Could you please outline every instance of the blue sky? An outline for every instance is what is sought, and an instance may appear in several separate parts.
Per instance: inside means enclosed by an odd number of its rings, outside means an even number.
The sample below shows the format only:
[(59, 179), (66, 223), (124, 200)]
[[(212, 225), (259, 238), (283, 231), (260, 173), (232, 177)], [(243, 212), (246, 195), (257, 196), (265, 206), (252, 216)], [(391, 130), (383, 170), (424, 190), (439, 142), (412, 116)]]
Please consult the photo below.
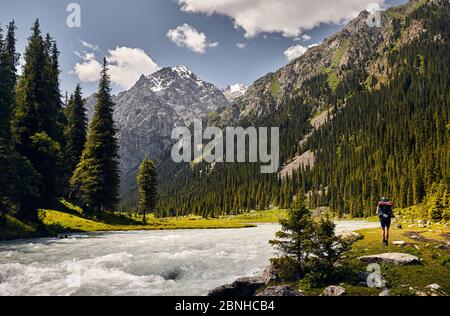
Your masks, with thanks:
[[(249, 85), (264, 74), (274, 71), (289, 62), (285, 53), (290, 47), (297, 46), (296, 52), (313, 44), (319, 43), (342, 28), (342, 23), (356, 12), (366, 8), (368, 3), (377, 2), (383, 6), (406, 2), (402, 0), (317, 0), (313, 1), (299, 0), (137, 0), (120, 1), (116, 0), (42, 0), (38, 1), (20, 0), (0, 0), (0, 22), (2, 26), (14, 19), (17, 25), (18, 51), (23, 53), (33, 20), (39, 17), (44, 34), (48, 32), (56, 39), (61, 53), (61, 90), (71, 92), (77, 82), (82, 82), (86, 96), (97, 90), (94, 73), (102, 56), (109, 56), (118, 66), (114, 70), (114, 91), (118, 92), (130, 86), (139, 72), (150, 73), (158, 68), (184, 64), (203, 79), (223, 88), (231, 84), (241, 83)], [(79, 3), (81, 10), (81, 28), (69, 28), (65, 22), (69, 13), (65, 11), (70, 2)]]

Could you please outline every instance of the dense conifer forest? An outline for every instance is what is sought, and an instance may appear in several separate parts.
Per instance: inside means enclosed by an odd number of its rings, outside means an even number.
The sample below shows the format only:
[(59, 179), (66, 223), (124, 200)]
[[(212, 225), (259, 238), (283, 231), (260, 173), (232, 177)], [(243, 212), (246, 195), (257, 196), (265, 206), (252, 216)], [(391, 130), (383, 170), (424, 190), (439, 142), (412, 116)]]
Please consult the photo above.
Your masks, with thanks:
[(114, 105), (111, 100), (110, 82), (106, 60), (103, 66), (94, 117), (88, 132), (86, 112), (81, 87), (77, 86), (73, 95), (64, 103), (61, 96), (59, 77), (59, 53), (56, 42), (49, 34), (43, 36), (37, 19), (32, 28), (24, 56), (24, 64), (21, 74), (17, 76), (19, 55), (16, 51), (15, 22), (8, 24), (5, 35), (0, 29), (0, 219), (4, 224), (7, 220), (7, 215), (29, 222), (39, 222), (39, 209), (51, 209), (59, 206), (59, 201), (64, 198), (68, 199), (84, 208), (86, 213), (99, 215), (103, 211), (113, 211), (118, 201), (118, 190), (119, 182), (116, 131), (112, 117)]
[(261, 175), (257, 164), (230, 165), (226, 164), (209, 165), (205, 164), (183, 167), (168, 164), (162, 167), (162, 192), (159, 207), (160, 215), (183, 215), (189, 213), (207, 216), (242, 212), (248, 210), (276, 207), (287, 208), (297, 194), (307, 195), (310, 208), (326, 206), (339, 215), (350, 214), (357, 217), (374, 215), (376, 202), (382, 196), (390, 196), (398, 207), (407, 207), (421, 203), (428, 198), (440, 212), (436, 218), (448, 217), (450, 178), (450, 104), (448, 43), (450, 18), (448, 7), (427, 6), (419, 9), (402, 21), (399, 17), (394, 21), (396, 37), (414, 20), (422, 21), (424, 30), (418, 39), (399, 48), (393, 47), (386, 53), (390, 75), (386, 83), (377, 88), (364, 69), (356, 67), (334, 90), (327, 88), (326, 76), (321, 75), (309, 81), (307, 85), (328, 101), (333, 117), (299, 148), (298, 142), (311, 128), (308, 120), (311, 115), (307, 101), (296, 97), (286, 101), (273, 116), (253, 122), (256, 126), (281, 126), (281, 156), (284, 164), (296, 154), (311, 150), (316, 154), (316, 161), (313, 168), (303, 168), (287, 179), (281, 179), (276, 175)]
[[(278, 207), (289, 208), (295, 196), (303, 195), (310, 208), (327, 207), (337, 215), (349, 214), (356, 217), (369, 216), (375, 212), (375, 203), (382, 196), (389, 196), (399, 208), (425, 203), (431, 207), (430, 216), (436, 219), (449, 218), (450, 190), (450, 150), (449, 27), (450, 7), (438, 5), (425, 5), (406, 16), (394, 18), (394, 41), (390, 48), (374, 57), (387, 59), (386, 81), (380, 83), (368, 73), (364, 65), (355, 66), (338, 85), (330, 84), (329, 74), (324, 72), (306, 81), (302, 86), (309, 91), (308, 96), (292, 90), (273, 113), (239, 122), (241, 126), (280, 126), (280, 158), (283, 165), (290, 163), (294, 157), (309, 150), (315, 155), (314, 165), (294, 171), (292, 176), (282, 178), (277, 174), (260, 174), (260, 164), (199, 163), (173, 164), (169, 150), (157, 164), (159, 195), (156, 211), (158, 216), (177, 216), (193, 214), (209, 217)], [(0, 220), (5, 222), (7, 215), (33, 222), (38, 222), (38, 209), (53, 209), (63, 197), (82, 207), (87, 215), (100, 216), (105, 211), (119, 210), (135, 213), (139, 208), (136, 178), (137, 168), (122, 178), (122, 186), (126, 189), (119, 207), (119, 159), (108, 66), (105, 59), (96, 98), (95, 113), (89, 128), (81, 88), (77, 86), (73, 94), (63, 103), (59, 83), (59, 53), (56, 42), (50, 35), (43, 35), (38, 20), (32, 28), (23, 57), (24, 65), (21, 74), (17, 75), (19, 55), (16, 51), (15, 23), (11, 22), (0, 33)], [(408, 43), (396, 45), (404, 30), (417, 20), (421, 21), (422, 31), (419, 37)], [(329, 111), (328, 122), (314, 131), (311, 121), (321, 111)], [(313, 100), (319, 100), (323, 107), (312, 106)], [(307, 141), (299, 142), (308, 133)]]

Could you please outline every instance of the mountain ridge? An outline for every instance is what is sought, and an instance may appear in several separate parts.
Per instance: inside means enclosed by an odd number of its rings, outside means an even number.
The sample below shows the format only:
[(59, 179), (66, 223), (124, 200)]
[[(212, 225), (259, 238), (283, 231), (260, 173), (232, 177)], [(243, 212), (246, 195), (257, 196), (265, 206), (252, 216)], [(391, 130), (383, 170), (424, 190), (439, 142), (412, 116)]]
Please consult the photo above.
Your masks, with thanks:
[[(434, 182), (445, 178), (445, 172), (430, 171), (423, 161), (429, 161), (417, 147), (407, 147), (417, 141), (416, 131), (408, 125), (408, 118), (418, 126), (426, 124), (415, 121), (420, 112), (432, 121), (429, 111), (434, 110), (445, 118), (447, 114), (440, 104), (435, 102), (424, 108), (411, 106), (409, 110), (401, 96), (413, 101), (418, 98), (408, 88), (413, 77), (415, 85), (420, 85), (421, 79), (414, 72), (416, 62), (422, 77), (438, 71), (434, 68), (427, 70), (427, 65), (443, 58), (439, 53), (447, 43), (448, 0), (418, 0), (381, 12), (381, 28), (367, 26), (368, 11), (364, 11), (339, 32), (327, 39), (320, 45), (310, 49), (301, 57), (277, 71), (256, 80), (243, 96), (219, 113), (212, 123), (221, 126), (280, 126), (280, 151), (282, 163), (287, 166), (305, 153), (305, 163), (300, 162), (287, 173), (293, 176), (280, 181), (278, 174), (264, 177), (258, 174), (259, 167), (249, 164), (229, 165), (225, 164), (205, 164), (178, 166), (164, 163), (160, 170), (163, 175), (160, 214), (167, 215), (195, 213), (206, 216), (267, 208), (271, 206), (288, 207), (295, 195), (301, 193), (307, 196), (311, 207), (326, 206), (340, 212), (349, 212), (357, 216), (371, 212), (370, 205), (379, 193), (399, 199), (399, 206), (410, 206), (412, 201), (421, 201)], [(420, 148), (433, 153), (437, 164), (442, 164), (442, 122), (437, 120), (434, 126), (422, 126), (426, 131), (434, 131), (441, 143), (426, 143), (422, 134)], [(403, 114), (401, 130), (385, 118), (369, 107), (369, 96), (380, 99), (385, 91), (389, 91), (398, 104), (381, 103), (377, 105), (387, 117)], [(367, 147), (373, 142), (358, 139), (359, 134), (374, 138), (373, 143), (380, 143), (378, 135), (389, 127), (390, 132), (409, 137), (385, 148)], [(399, 162), (386, 173), (379, 156), (394, 157), (399, 161), (413, 160), (421, 169), (407, 168)], [(436, 98), (432, 85), (443, 85), (442, 75), (431, 79), (429, 88), (415, 87), (429, 93), (428, 98)], [(371, 135), (360, 125), (358, 111), (364, 111)], [(342, 160), (343, 169), (334, 164), (344, 157), (358, 157), (361, 166), (352, 164), (352, 160)], [(411, 184), (399, 183), (394, 178), (411, 177), (415, 179)], [(390, 179), (390, 183), (378, 184), (380, 174)], [(432, 50), (427, 60), (419, 49)], [(350, 138), (359, 148), (347, 147)], [(324, 119), (316, 126), (315, 121), (324, 113)], [(367, 149), (367, 156), (360, 157), (362, 148)], [(386, 142), (391, 141), (394, 134), (386, 135)], [(401, 147), (403, 151), (393, 151), (394, 146)], [(332, 168), (341, 170), (337, 175), (333, 173)], [(429, 177), (429, 173), (439, 175), (434, 179)], [(342, 121), (344, 117), (350, 117), (350, 121)], [(338, 127), (340, 135), (334, 134)], [(355, 104), (355, 98), (361, 105)]]
[[(132, 88), (113, 97), (113, 101), (116, 105), (114, 115), (120, 147), (120, 162), (123, 175), (138, 165), (144, 158), (158, 159), (160, 154), (171, 144), (171, 134), (174, 127), (189, 126), (196, 119), (206, 119), (211, 112), (215, 112), (229, 105), (228, 101), (222, 91), (212, 84), (202, 80), (185, 66), (180, 65), (172, 67), (166, 67), (148, 76), (142, 75)], [(87, 98), (86, 106), (89, 119), (92, 119), (95, 103), (95, 94)]]

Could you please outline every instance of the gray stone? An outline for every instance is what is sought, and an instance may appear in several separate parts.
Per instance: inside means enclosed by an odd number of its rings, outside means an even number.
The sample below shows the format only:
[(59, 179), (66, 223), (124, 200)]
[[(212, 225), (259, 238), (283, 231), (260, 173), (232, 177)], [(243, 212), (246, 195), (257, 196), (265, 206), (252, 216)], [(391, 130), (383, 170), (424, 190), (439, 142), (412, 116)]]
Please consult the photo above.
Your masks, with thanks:
[(322, 295), (323, 296), (344, 296), (346, 293), (346, 289), (340, 286), (329, 286), (329, 287), (325, 289)]
[(256, 296), (265, 297), (283, 297), (283, 296), (287, 297), (292, 296), (304, 296), (304, 294), (300, 291), (296, 290), (291, 287), (287, 286), (272, 286), (274, 287), (269, 287), (264, 290), (256, 295)]
[(353, 241), (357, 241), (363, 238), (362, 235), (359, 234), (355, 232), (347, 231), (345, 231), (340, 234), (339, 233), (339, 237), (345, 240)]
[(432, 290), (436, 290), (436, 291), (441, 289), (441, 286), (437, 284), (431, 284), (429, 285), (425, 288)]
[(230, 285), (225, 285), (218, 288), (210, 292), (207, 296), (214, 297), (234, 296), (239, 297), (247, 297), (254, 296), (257, 290), (264, 286), (265, 284), (262, 278), (258, 277), (248, 277), (244, 278), (240, 278)]
[(228, 284), (230, 285), (225, 285), (217, 288), (213, 290), (208, 293), (208, 296), (213, 297), (225, 297), (234, 296), (236, 292), (236, 289), (232, 286), (234, 285)]
[(267, 284), (278, 281), (279, 279), (276, 268), (275, 267), (273, 264), (270, 264), (264, 271), (261, 277), (264, 283)]
[(390, 296), (390, 291), (389, 289), (385, 289), (378, 295), (381, 297), (385, 297)]
[(399, 265), (408, 265), (421, 264), (421, 260), (417, 257), (409, 254), (401, 253), (383, 253), (385, 254), (380, 254), (360, 257), (357, 259), (365, 263), (381, 263)]
[(394, 240), (393, 245), (398, 246), (405, 246), (406, 244), (406, 242), (404, 241), (395, 241)]

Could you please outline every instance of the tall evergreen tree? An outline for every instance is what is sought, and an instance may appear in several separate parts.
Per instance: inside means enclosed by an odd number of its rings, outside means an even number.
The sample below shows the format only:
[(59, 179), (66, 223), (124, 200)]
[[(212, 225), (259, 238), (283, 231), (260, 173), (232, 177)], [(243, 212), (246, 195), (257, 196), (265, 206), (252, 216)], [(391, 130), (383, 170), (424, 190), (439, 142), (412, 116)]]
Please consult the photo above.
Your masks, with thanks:
[(49, 124), (47, 132), (52, 138), (61, 144), (61, 146), (65, 146), (66, 141), (64, 137), (64, 127), (66, 124), (66, 119), (63, 108), (63, 104), (61, 94), (59, 76), (60, 72), (59, 67), (59, 51), (56, 42), (47, 34), (45, 42), (46, 52), (48, 60), (47, 78), (48, 86), (47, 92), (48, 94), (47, 98), (48, 110), (48, 120)]
[(67, 124), (65, 130), (66, 145), (65, 154), (68, 167), (68, 172), (72, 175), (81, 159), (82, 153), (86, 142), (87, 134), (87, 123), (88, 121), (85, 106), (85, 101), (82, 97), (81, 87), (78, 83), (74, 93), (69, 100), (66, 110)]
[(18, 62), (18, 55), (15, 48), (16, 41), (15, 36), (15, 32), (16, 28), (13, 20), (8, 26), (6, 38), (3, 39), (2, 31), (0, 28), (0, 91), (0, 138), (3, 138), (7, 140), (11, 140), (11, 122), (15, 99), (16, 69)]
[(20, 153), (24, 155), (30, 159), (29, 147), (31, 143), (31, 137), (35, 134), (41, 132), (49, 122), (44, 121), (41, 113), (46, 111), (46, 90), (47, 86), (45, 77), (47, 66), (47, 61), (44, 44), (40, 29), (39, 21), (37, 19), (32, 29), (32, 34), (28, 41), (28, 45), (25, 52), (25, 64), (23, 68), (22, 74), (19, 80), (17, 90), (17, 103), (15, 115), (14, 126), (17, 139), (17, 147)]
[(71, 186), (73, 191), (86, 209), (87, 212), (94, 212), (99, 216), (102, 211), (114, 209), (118, 201), (118, 189), (120, 182), (118, 160), (118, 145), (116, 137), (116, 129), (114, 125), (113, 115), (114, 107), (111, 97), (110, 79), (108, 73), (107, 63), (105, 57), (98, 90), (94, 116), (89, 128), (88, 138), (80, 161), (71, 180)]
[(140, 209), (143, 214), (143, 219), (145, 223), (146, 217), (147, 212), (152, 212), (155, 210), (157, 199), (157, 182), (156, 167), (153, 161), (146, 159), (141, 164), (137, 178), (138, 187), (139, 195), (139, 205)]
[(24, 204), (34, 205), (34, 210), (26, 209), (26, 218), (37, 219), (37, 208), (48, 207), (52, 206), (61, 193), (63, 188), (62, 175), (62, 153), (61, 144), (62, 138), (57, 136), (58, 122), (58, 110), (55, 103), (61, 104), (60, 98), (56, 96), (55, 91), (59, 91), (58, 71), (52, 68), (52, 56), (48, 53), (52, 51), (50, 36), (45, 41), (42, 37), (38, 20), (35, 21), (25, 54), (25, 64), (17, 86), (17, 90), (15, 116), (13, 125), (16, 139), (16, 147), (20, 155), (27, 159), (36, 172), (28, 172), (37, 175), (38, 179), (33, 179), (32, 183), (39, 183), (38, 191), (40, 200)]
[(18, 162), (17, 156), (14, 149), (11, 128), (12, 113), (14, 109), (15, 99), (16, 69), (18, 61), (18, 57), (15, 46), (16, 42), (15, 35), (16, 26), (13, 20), (8, 26), (5, 40), (0, 27), (0, 223), (6, 222), (6, 213), (10, 212), (13, 207), (15, 200), (15, 192), (14, 185), (17, 179), (17, 172), (16, 167)]

